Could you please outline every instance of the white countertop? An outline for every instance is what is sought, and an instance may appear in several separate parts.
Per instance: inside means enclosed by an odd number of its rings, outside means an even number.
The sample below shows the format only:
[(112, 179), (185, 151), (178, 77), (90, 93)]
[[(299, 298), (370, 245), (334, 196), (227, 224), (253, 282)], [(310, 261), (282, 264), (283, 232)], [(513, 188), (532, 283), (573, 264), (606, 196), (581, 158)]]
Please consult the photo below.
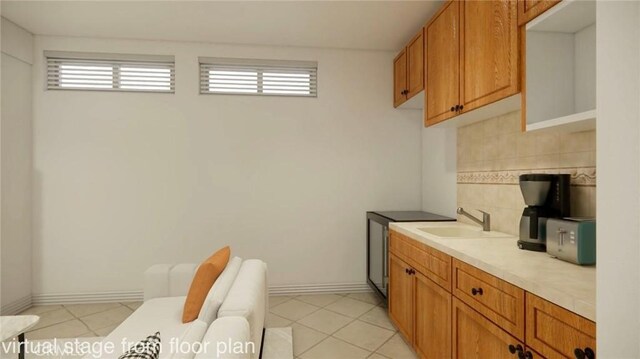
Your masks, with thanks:
[(456, 222), (396, 222), (390, 224), (390, 229), (394, 230), (469, 264), (588, 319), (595, 321), (596, 307), (596, 266), (581, 266), (566, 262), (550, 257), (547, 253), (522, 250), (517, 247), (517, 237), (505, 234), (502, 238), (442, 238), (420, 231), (419, 228), (434, 227), (445, 227), (458, 226), (477, 229), (479, 227)]

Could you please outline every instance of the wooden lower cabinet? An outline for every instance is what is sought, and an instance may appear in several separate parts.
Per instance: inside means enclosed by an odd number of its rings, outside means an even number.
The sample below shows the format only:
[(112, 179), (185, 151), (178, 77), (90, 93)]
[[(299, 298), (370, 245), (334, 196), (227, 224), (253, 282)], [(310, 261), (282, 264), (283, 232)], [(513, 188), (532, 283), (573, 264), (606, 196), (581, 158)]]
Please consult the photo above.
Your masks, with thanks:
[(430, 359), (438, 359), (451, 358), (451, 305), (452, 297), (450, 293), (428, 278), (419, 272), (415, 273), (415, 316), (414, 339), (414, 348), (421, 358)]
[(454, 297), (453, 300), (453, 356), (460, 359), (469, 358), (478, 358), (507, 359), (518, 358), (518, 353), (516, 350), (524, 351), (524, 344), (504, 331), (470, 307)]
[[(513, 358), (517, 359), (572, 358), (594, 359), (596, 348), (596, 324), (591, 321), (463, 262), (396, 232), (391, 231), (389, 262), (389, 316), (401, 334), (422, 359), (470, 358), (477, 359), (490, 359)], [(451, 276), (444, 277), (438, 274), (442, 263), (450, 263)]]
[(527, 293), (526, 298), (527, 316), (526, 343), (546, 358), (577, 358), (581, 356), (575, 352), (580, 352), (584, 354), (583, 359), (593, 359), (596, 349), (596, 324), (582, 317), (532, 294)]
[(413, 276), (408, 273), (409, 265), (391, 253), (389, 256), (389, 315), (391, 319), (397, 327), (400, 332), (409, 342), (413, 342), (413, 327), (414, 323), (413, 300), (414, 291)]

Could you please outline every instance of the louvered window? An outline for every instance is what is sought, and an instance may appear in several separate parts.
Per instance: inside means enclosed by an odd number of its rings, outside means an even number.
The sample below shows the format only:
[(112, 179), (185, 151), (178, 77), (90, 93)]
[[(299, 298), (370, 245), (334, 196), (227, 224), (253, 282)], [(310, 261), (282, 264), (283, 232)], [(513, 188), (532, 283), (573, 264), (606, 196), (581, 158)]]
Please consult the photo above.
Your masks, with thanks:
[(199, 58), (200, 66), (200, 94), (236, 94), (317, 97), (317, 63), (313, 62), (266, 60), (232, 59), (224, 58)]
[(135, 55), (73, 53), (51, 52), (45, 52), (47, 64), (47, 90), (92, 90), (115, 91), (151, 92), (173, 93), (175, 89), (175, 64), (173, 56), (157, 56)]

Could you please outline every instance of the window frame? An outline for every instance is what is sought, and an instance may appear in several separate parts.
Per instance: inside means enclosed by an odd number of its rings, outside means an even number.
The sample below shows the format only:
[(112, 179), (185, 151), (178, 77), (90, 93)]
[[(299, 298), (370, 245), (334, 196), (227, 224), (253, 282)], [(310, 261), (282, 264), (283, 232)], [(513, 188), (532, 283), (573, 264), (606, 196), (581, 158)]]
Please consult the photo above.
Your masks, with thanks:
[[(70, 52), (58, 51), (47, 51), (44, 51), (45, 75), (44, 85), (46, 91), (50, 90), (55, 91), (61, 90), (66, 91), (91, 91), (114, 92), (152, 93), (163, 94), (175, 94), (175, 57), (170, 55), (115, 54), (111, 53)], [(69, 65), (88, 66), (94, 62), (96, 66), (105, 67), (111, 67), (111, 88), (85, 87), (75, 86), (65, 87), (61, 85), (60, 67), (64, 65), (66, 60)], [(140, 69), (146, 67), (153, 69), (165, 69), (169, 70), (169, 90), (164, 90), (147, 88), (122, 88), (122, 69), (128, 67)], [(146, 85), (138, 85), (143, 87)]]
[[(318, 62), (310, 61), (273, 60), (255, 59), (227, 58), (207, 57), (198, 57), (198, 89), (200, 95), (231, 95), (250, 96), (316, 98), (318, 97)], [(256, 78), (256, 92), (236, 91), (211, 91), (210, 72), (216, 66), (231, 71), (231, 69), (236, 68), (240, 71), (250, 71), (254, 70)], [(309, 94), (291, 93), (264, 92), (264, 73), (277, 73), (278, 69), (284, 73), (287, 71), (305, 73), (309, 74)]]

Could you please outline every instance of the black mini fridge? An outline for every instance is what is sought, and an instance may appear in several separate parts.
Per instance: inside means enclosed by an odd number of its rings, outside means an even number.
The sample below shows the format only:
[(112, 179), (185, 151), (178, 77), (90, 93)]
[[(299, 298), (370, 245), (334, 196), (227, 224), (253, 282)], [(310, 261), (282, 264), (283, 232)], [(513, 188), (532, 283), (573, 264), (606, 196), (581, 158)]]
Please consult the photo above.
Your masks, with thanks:
[(390, 222), (424, 222), (455, 221), (455, 219), (431, 213), (419, 211), (371, 211), (366, 213), (367, 221), (367, 281), (374, 291), (378, 293), (386, 300), (387, 296), (388, 280), (388, 259), (389, 225)]

